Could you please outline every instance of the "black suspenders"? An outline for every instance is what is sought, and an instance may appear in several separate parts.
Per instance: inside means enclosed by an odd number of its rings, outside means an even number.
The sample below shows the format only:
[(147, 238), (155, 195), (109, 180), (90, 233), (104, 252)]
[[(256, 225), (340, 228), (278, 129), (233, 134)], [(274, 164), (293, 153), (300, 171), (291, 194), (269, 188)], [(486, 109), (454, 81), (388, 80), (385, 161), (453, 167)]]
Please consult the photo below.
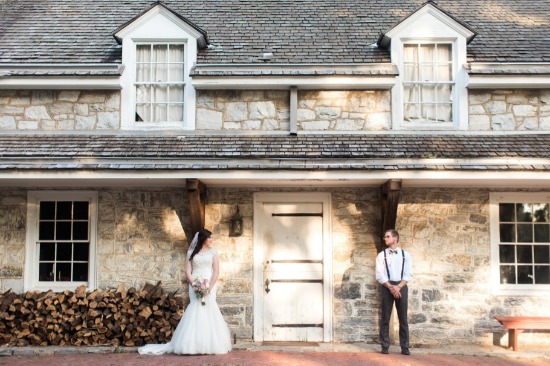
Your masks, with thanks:
[[(384, 248), (384, 258), (387, 272), (388, 280), (389, 282), (391, 278), (387, 261), (386, 253), (386, 251)], [(403, 279), (404, 270), (405, 258), (404, 254), (405, 252), (402, 248), (402, 263), (401, 280)]]

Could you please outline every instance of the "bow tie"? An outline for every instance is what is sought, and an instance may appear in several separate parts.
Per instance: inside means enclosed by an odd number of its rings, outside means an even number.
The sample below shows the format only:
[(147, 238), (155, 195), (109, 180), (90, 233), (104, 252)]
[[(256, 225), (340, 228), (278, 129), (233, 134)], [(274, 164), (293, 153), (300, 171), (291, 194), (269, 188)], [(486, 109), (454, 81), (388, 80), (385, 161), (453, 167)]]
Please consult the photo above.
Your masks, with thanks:
[(389, 252), (389, 254), (397, 254), (398, 253), (397, 250), (394, 250), (390, 249)]

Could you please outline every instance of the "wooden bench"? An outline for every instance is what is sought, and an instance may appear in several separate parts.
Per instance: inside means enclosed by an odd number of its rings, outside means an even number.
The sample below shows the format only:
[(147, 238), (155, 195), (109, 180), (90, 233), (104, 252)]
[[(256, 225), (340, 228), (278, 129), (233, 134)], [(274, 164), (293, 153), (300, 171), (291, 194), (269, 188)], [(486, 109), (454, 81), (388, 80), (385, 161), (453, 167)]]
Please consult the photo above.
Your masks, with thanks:
[(512, 347), (514, 351), (518, 351), (518, 344), (517, 339), (519, 334), (528, 329), (533, 330), (550, 330), (550, 317), (517, 316), (496, 316), (495, 319), (501, 323), (508, 331), (509, 340), (508, 341), (508, 347)]

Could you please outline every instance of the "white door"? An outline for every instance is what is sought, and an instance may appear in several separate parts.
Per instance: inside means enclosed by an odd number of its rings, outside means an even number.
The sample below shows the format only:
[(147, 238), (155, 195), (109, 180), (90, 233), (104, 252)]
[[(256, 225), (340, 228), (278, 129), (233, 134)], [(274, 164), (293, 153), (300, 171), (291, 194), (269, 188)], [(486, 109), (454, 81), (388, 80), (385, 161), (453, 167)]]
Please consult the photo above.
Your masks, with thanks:
[[(326, 242), (328, 219), (327, 202), (313, 200), (308, 202), (291, 202), (290, 197), (278, 196), (278, 202), (257, 202), (255, 213), (258, 233), (257, 250), (261, 255), (256, 273), (262, 278), (255, 281), (260, 283), (256, 296), (261, 296), (261, 309), (255, 309), (255, 314), (261, 316), (262, 324), (260, 331), (262, 341), (324, 341), (330, 327), (326, 318), (329, 305), (325, 275)], [(290, 200), (284, 203), (285, 198)]]

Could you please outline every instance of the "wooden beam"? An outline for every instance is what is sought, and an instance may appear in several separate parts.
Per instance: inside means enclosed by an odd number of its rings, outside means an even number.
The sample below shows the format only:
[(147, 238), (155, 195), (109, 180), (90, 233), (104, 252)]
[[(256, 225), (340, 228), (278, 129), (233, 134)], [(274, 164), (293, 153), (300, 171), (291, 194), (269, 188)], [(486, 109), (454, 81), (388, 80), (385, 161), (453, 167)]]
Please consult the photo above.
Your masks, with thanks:
[[(381, 186), (381, 198), (382, 220), (382, 235), (386, 230), (395, 229), (396, 225), (398, 204), (399, 203), (400, 193), (402, 186), (402, 180), (389, 180)], [(382, 239), (377, 247), (378, 251), (382, 250), (386, 247)]]
[(201, 229), (205, 227), (205, 212), (206, 190), (206, 186), (201, 182), (197, 179), (186, 179), (186, 186), (187, 190), (189, 205), (189, 209), (192, 233), (190, 240), (191, 240), (195, 233)]
[(297, 135), (298, 128), (297, 121), (297, 111), (298, 107), (297, 88), (296, 86), (292, 86), (290, 89), (290, 131), (289, 131), (291, 135)]

